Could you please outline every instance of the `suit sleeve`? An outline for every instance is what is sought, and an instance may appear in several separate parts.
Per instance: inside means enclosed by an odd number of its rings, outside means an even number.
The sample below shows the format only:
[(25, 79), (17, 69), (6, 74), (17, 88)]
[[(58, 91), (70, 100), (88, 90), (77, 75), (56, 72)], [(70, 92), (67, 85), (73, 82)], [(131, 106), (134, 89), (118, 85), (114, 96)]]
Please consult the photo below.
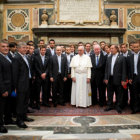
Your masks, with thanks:
[(1, 96), (5, 91), (6, 93), (6, 88), (3, 81), (3, 73), (2, 75), (3, 71), (2, 73), (2, 67), (0, 63), (0, 92)]
[(65, 74), (64, 77), (67, 77), (68, 72), (67, 59), (65, 56), (65, 72), (64, 70)]
[(37, 60), (37, 58), (35, 58), (35, 64), (34, 62), (36, 73), (41, 76), (42, 73), (40, 69), (39, 64)]
[(13, 72), (13, 81), (14, 85), (13, 83), (15, 90), (17, 88), (18, 78), (19, 72), (18, 67), (19, 69), (19, 63), (17, 59), (15, 57), (13, 60), (12, 70)]
[(131, 68), (130, 56), (128, 56), (127, 59), (127, 66), (128, 74), (128, 78), (129, 80), (132, 79), (132, 73), (131, 75), (132, 71)]
[(46, 75), (48, 76), (49, 75), (50, 67), (50, 60), (48, 56), (48, 62), (46, 68)]
[(127, 76), (126, 67), (127, 67), (126, 64), (126, 60), (123, 56), (122, 60), (123, 58), (122, 63), (122, 81), (126, 81)]
[(108, 80), (108, 59), (107, 57), (105, 68), (105, 75), (104, 79), (107, 80)]
[(52, 74), (53, 68), (53, 58), (51, 56), (50, 59), (49, 64), (50, 62), (49, 69), (49, 73), (50, 77), (53, 77), (53, 72)]

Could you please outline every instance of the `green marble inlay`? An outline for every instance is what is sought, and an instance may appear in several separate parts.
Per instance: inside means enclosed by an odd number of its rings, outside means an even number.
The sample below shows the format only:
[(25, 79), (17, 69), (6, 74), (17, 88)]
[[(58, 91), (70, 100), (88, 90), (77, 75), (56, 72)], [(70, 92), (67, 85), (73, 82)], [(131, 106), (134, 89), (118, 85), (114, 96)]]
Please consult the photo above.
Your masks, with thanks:
[(8, 27), (8, 31), (13, 31), (13, 30), (9, 25)]
[(140, 38), (140, 34), (134, 34), (134, 35), (138, 40)]
[(29, 17), (29, 9), (20, 9), (23, 10)]
[(24, 35), (13, 35), (11, 36), (15, 37), (16, 40), (22, 39), (20, 38)]
[(28, 31), (29, 29), (29, 23), (25, 29), (24, 27), (24, 31)]
[(131, 12), (135, 9), (130, 8), (132, 9), (127, 9), (127, 17), (130, 13)]

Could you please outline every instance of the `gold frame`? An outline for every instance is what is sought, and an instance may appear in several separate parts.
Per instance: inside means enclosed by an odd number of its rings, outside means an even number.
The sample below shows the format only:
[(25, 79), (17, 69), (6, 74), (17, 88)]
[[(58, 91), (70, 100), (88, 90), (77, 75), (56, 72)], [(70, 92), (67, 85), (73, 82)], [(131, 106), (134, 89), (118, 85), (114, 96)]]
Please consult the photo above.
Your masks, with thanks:
[[(60, 18), (59, 14), (60, 16), (59, 11), (60, 7), (59, 6), (59, 1), (61, 0), (57, 0), (57, 22), (60, 23), (74, 23), (76, 22), (71, 20), (67, 21), (66, 21), (61, 20), (60, 22)], [(97, 21), (82, 21), (85, 23), (92, 23), (97, 22), (97, 23), (101, 22), (101, 0), (99, 0), (99, 20)]]

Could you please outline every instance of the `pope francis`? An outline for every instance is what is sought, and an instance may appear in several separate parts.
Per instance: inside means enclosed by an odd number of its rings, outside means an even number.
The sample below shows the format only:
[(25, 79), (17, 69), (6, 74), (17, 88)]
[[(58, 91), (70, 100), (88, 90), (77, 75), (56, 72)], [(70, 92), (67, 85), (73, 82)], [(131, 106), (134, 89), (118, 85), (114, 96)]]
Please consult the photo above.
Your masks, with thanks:
[(72, 85), (71, 102), (72, 105), (76, 105), (76, 107), (86, 107), (91, 105), (91, 88), (90, 84), (91, 74), (91, 68), (92, 66), (90, 57), (84, 54), (84, 46), (80, 46), (79, 48), (78, 46), (78, 55), (74, 56), (72, 59), (71, 64), (70, 62), (71, 71)]

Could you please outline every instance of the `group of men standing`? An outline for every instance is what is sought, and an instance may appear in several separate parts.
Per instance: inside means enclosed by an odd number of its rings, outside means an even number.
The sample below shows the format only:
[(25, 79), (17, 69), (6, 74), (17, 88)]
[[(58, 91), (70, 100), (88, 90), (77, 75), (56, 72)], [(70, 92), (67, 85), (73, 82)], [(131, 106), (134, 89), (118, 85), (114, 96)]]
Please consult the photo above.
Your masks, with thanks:
[[(121, 44), (120, 48), (116, 45), (106, 46), (105, 42), (98, 43), (96, 42), (93, 43), (93, 50), (91, 50), (91, 44), (87, 42), (85, 46), (81, 41), (78, 45), (78, 54), (76, 53), (73, 45), (64, 48), (64, 46), (60, 45), (55, 46), (55, 42), (52, 38), (46, 48), (43, 40), (40, 40), (39, 47), (35, 49), (32, 40), (27, 43), (21, 42), (17, 45), (13, 44), (8, 44), (8, 41), (4, 40), (0, 40), (0, 132), (5, 133), (8, 131), (4, 126), (4, 124), (16, 124), (23, 129), (29, 127), (23, 122), (28, 121), (35, 121), (32, 119), (27, 117), (28, 105), (34, 109), (40, 109), (40, 105), (51, 107), (50, 100), (51, 97), (53, 105), (56, 108), (58, 104), (64, 106), (68, 102), (77, 107), (85, 107), (98, 104), (102, 107), (107, 104), (105, 111), (116, 109), (119, 114), (128, 102), (128, 87), (130, 92), (130, 103), (133, 113), (140, 111), (140, 85), (140, 46), (139, 42), (133, 42), (131, 51), (127, 49), (126, 44)], [(16, 107), (13, 103), (12, 98), (14, 92), (16, 95)], [(12, 116), (16, 111), (16, 122), (13, 121)], [(113, 97), (115, 91), (116, 101), (114, 106)], [(40, 93), (42, 90), (42, 100), (40, 100)], [(15, 51), (14, 46), (18, 47), (16, 53)], [(16, 108), (15, 112), (11, 108)], [(106, 90), (107, 92), (107, 100), (106, 100)]]

